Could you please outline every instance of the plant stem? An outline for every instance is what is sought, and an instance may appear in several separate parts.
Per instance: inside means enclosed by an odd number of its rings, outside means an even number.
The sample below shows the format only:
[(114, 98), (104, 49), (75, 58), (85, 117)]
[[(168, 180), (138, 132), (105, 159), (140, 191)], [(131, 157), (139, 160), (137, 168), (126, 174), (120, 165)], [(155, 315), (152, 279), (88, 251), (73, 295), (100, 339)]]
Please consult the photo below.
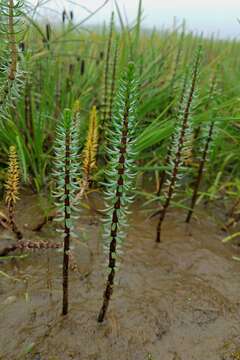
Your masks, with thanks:
[(9, 224), (13, 232), (14, 233), (15, 233), (18, 240), (21, 240), (23, 236), (19, 229), (18, 228), (14, 220), (14, 204), (12, 199), (9, 203), (8, 208)]
[(107, 283), (103, 298), (103, 304), (98, 317), (98, 323), (102, 323), (105, 317), (108, 307), (113, 291), (114, 282), (115, 274), (115, 267), (116, 261), (114, 257), (113, 259), (113, 254), (117, 253), (116, 252), (116, 239), (114, 236), (110, 244), (109, 263), (109, 267), (111, 270), (108, 276)]
[[(166, 170), (163, 170), (161, 173), (160, 180), (157, 192), (157, 197), (160, 197), (164, 183), (165, 183), (166, 175)], [(172, 152), (172, 148), (173, 136), (171, 136), (170, 142), (167, 153), (166, 158), (164, 160), (164, 164), (166, 167), (169, 163), (171, 156)]]
[(212, 121), (210, 125), (208, 135), (203, 152), (202, 158), (201, 159), (199, 163), (198, 174), (196, 180), (192, 197), (191, 202), (190, 210), (189, 211), (186, 219), (186, 223), (190, 223), (191, 219), (194, 209), (197, 199), (198, 195), (198, 191), (201, 181), (208, 153), (209, 146), (211, 142), (212, 138), (213, 131), (214, 125), (214, 121)]
[(9, 43), (11, 51), (11, 63), (8, 77), (10, 81), (14, 81), (17, 69), (17, 51), (15, 35), (14, 26), (14, 4), (13, 0), (9, 0)]
[(111, 231), (111, 241), (109, 251), (109, 262), (108, 266), (110, 270), (110, 272), (108, 276), (107, 283), (103, 298), (103, 304), (98, 317), (98, 322), (103, 322), (113, 292), (114, 280), (115, 276), (116, 258), (116, 250), (118, 230), (118, 217), (117, 212), (121, 207), (121, 199), (123, 195), (121, 190), (124, 185), (124, 179), (125, 167), (126, 155), (127, 147), (126, 147), (128, 135), (128, 129), (129, 103), (129, 91), (127, 91), (126, 98), (123, 125), (121, 136), (121, 144), (118, 165), (118, 176), (116, 192), (116, 199), (112, 216)]
[[(174, 134), (174, 132), (171, 136), (169, 143), (168, 150), (166, 156), (164, 160), (164, 165), (167, 166), (168, 166), (171, 159), (172, 152), (173, 148)], [(160, 197), (162, 190), (163, 187), (166, 179), (166, 174), (167, 176), (166, 170), (164, 170), (161, 172), (159, 184), (157, 192), (157, 197)], [(184, 96), (186, 91), (188, 76), (188, 71), (186, 71), (184, 78), (183, 85), (181, 91), (179, 100), (179, 104), (181, 105), (184, 99)], [(152, 217), (157, 216), (155, 215), (159, 214), (159, 211), (158, 211), (152, 215)]]
[(113, 104), (114, 100), (115, 88), (116, 76), (117, 68), (118, 50), (118, 42), (116, 42), (114, 55), (113, 64), (112, 76), (111, 85), (111, 93), (109, 105), (109, 114), (108, 125), (112, 122)]
[(64, 187), (65, 191), (65, 201), (64, 205), (65, 223), (65, 227), (64, 231), (65, 235), (64, 240), (64, 244), (63, 267), (63, 295), (62, 314), (65, 315), (68, 313), (68, 283), (69, 261), (70, 239), (70, 229), (67, 222), (70, 217), (69, 211), (70, 201), (70, 190), (69, 192), (70, 176), (69, 170), (70, 164), (70, 133), (68, 129), (66, 136), (66, 140), (65, 163), (65, 183)]

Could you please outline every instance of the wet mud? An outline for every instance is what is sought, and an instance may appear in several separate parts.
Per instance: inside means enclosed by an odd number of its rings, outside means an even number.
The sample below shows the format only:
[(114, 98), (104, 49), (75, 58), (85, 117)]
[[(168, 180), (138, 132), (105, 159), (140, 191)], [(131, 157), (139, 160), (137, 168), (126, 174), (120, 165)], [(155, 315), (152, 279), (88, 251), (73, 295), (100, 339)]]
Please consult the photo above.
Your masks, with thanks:
[[(174, 210), (170, 211), (164, 224), (162, 242), (159, 246), (154, 243), (156, 219), (148, 220), (137, 204), (131, 219), (131, 224), (124, 248), (124, 255), (121, 259), (121, 265), (116, 277), (116, 284), (106, 320), (103, 324), (97, 324), (97, 316), (101, 305), (106, 275), (104, 269), (106, 260), (102, 250), (100, 215), (86, 209), (81, 212), (77, 227), (78, 238), (72, 241), (74, 257), (79, 269), (70, 273), (70, 299), (69, 314), (64, 319), (61, 315), (62, 287), (62, 250), (48, 250), (29, 253), (27, 257), (0, 259), (0, 360), (7, 360), (194, 360), (229, 360), (240, 359), (240, 262), (233, 261), (232, 256), (240, 256), (240, 250), (235, 246), (222, 244), (221, 239), (225, 236), (214, 219), (204, 211), (187, 227), (184, 221), (186, 215), (183, 210)], [(36, 240), (41, 239), (59, 241), (53, 224), (46, 225), (38, 234), (29, 230), (38, 223), (44, 206), (35, 195), (25, 197), (17, 215), (26, 239)], [(1, 245), (15, 241), (9, 231), (1, 230), (0, 239)]]

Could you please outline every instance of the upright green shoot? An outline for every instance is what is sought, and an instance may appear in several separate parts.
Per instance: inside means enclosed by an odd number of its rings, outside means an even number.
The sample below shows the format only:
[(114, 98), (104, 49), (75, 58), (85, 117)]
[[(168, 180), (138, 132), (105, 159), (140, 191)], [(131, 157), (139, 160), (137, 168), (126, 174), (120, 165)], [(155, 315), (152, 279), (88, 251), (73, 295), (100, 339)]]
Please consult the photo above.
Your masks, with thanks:
[(57, 219), (58, 221), (62, 221), (64, 225), (64, 230), (60, 230), (64, 233), (63, 273), (63, 293), (62, 314), (65, 315), (68, 313), (68, 287), (69, 289), (68, 280), (69, 263), (70, 241), (73, 228), (72, 219), (74, 218), (73, 214), (76, 210), (75, 206), (76, 199), (76, 195), (79, 191), (79, 187), (77, 179), (79, 176), (79, 165), (78, 161), (79, 157), (78, 150), (78, 127), (73, 120), (72, 112), (68, 109), (66, 109), (60, 122), (57, 128), (55, 144), (55, 167), (54, 176), (56, 180), (56, 188), (53, 194), (57, 199), (56, 205), (57, 205), (59, 215)]
[(128, 207), (133, 199), (132, 190), (135, 173), (134, 166), (135, 154), (134, 150), (136, 125), (136, 117), (138, 90), (138, 85), (135, 75), (135, 69), (134, 64), (130, 63), (127, 71), (121, 79), (115, 100), (113, 116), (113, 123), (111, 129), (108, 129), (108, 141), (109, 147), (106, 151), (109, 159), (108, 168), (106, 172), (107, 180), (105, 195), (106, 201), (105, 238), (105, 250), (108, 254), (108, 274), (106, 287), (103, 297), (103, 303), (98, 318), (98, 322), (103, 322), (107, 311), (113, 290), (117, 263), (117, 256), (126, 232), (127, 220), (129, 214)]
[(182, 103), (180, 104), (179, 119), (177, 122), (177, 127), (173, 143), (173, 150), (171, 153), (171, 160), (169, 161), (170, 167), (170, 178), (168, 184), (164, 202), (163, 207), (160, 213), (158, 222), (157, 226), (156, 241), (158, 244), (161, 240), (161, 231), (163, 222), (175, 191), (175, 189), (177, 182), (180, 177), (180, 170), (183, 165), (184, 161), (184, 155), (189, 153), (190, 140), (191, 134), (190, 118), (192, 110), (193, 102), (195, 96), (201, 55), (201, 49), (200, 46), (196, 55), (195, 62), (193, 67), (190, 88), (186, 90), (186, 94), (185, 95)]

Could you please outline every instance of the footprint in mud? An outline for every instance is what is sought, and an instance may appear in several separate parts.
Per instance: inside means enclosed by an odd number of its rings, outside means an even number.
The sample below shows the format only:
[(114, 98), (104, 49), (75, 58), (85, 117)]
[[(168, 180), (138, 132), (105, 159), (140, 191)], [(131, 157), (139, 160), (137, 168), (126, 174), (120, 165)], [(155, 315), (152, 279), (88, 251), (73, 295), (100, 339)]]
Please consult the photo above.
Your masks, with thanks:
[(169, 331), (170, 327), (170, 320), (167, 312), (166, 311), (162, 311), (158, 313), (160, 314), (159, 315), (157, 319), (156, 317), (155, 323), (156, 327), (156, 332), (155, 332), (158, 339), (159, 340), (161, 340), (164, 335)]
[(215, 321), (216, 321), (220, 314), (219, 315), (219, 311), (210, 309), (195, 309), (193, 315), (194, 323), (198, 324), (200, 326), (208, 325), (209, 324)]
[(33, 360), (42, 360), (41, 356), (38, 352), (38, 354), (35, 354)]

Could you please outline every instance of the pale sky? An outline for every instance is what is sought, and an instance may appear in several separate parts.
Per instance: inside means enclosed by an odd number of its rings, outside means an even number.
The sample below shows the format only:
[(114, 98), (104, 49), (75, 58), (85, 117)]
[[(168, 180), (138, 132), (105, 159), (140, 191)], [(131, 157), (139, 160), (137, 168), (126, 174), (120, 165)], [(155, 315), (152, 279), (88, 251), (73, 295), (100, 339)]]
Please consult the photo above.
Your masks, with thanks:
[[(173, 18), (176, 17), (179, 24), (184, 18), (186, 20), (188, 29), (199, 32), (204, 31), (205, 36), (211, 33), (219, 33), (221, 37), (236, 37), (240, 38), (240, 24), (237, 20), (240, 16), (240, 0), (143, 0), (144, 18), (144, 25), (150, 28), (154, 26), (159, 28), (169, 26), (173, 23)], [(58, 12), (60, 17), (61, 12), (64, 7), (69, 10), (74, 10), (75, 16), (75, 21), (80, 21), (89, 14), (88, 9), (92, 11), (104, 3), (104, 0), (28, 0), (35, 5), (38, 1), (45, 2), (45, 7), (53, 10), (45, 9), (45, 13), (48, 17), (57, 16), (56, 11)], [(127, 14), (128, 21), (132, 23), (136, 16), (138, 5), (138, 0), (117, 0), (120, 9)], [(108, 21), (111, 12), (114, 8), (114, 0), (109, 0), (108, 4), (91, 19), (86, 24), (101, 23), (105, 20)]]

